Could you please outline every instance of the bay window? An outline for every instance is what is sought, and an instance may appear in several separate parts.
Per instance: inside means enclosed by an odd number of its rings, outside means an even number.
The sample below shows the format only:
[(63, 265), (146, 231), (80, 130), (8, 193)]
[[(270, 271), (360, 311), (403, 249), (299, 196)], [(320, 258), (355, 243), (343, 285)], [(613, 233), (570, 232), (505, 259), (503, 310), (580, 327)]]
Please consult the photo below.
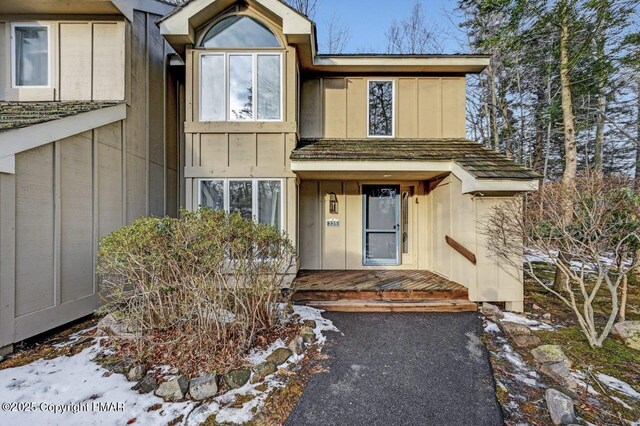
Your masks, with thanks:
[(50, 45), (49, 38), (49, 26), (34, 23), (16, 23), (12, 25), (12, 48), (13, 87), (48, 87), (50, 82), (49, 71), (49, 49)]
[(233, 213), (238, 212), (244, 218), (248, 220), (255, 220), (260, 223), (273, 226), (280, 230), (282, 229), (282, 180), (276, 179), (201, 179), (199, 191), (199, 206), (219, 210), (223, 210)]
[(278, 121), (282, 119), (282, 57), (280, 53), (230, 53), (202, 53), (200, 64), (200, 121)]

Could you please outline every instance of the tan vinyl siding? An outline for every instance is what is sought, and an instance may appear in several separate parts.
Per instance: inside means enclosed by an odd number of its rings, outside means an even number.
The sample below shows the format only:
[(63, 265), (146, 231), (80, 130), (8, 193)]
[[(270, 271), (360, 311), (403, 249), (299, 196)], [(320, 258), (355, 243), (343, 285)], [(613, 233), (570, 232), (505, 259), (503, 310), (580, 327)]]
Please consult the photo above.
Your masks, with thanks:
[[(65, 52), (60, 66), (73, 72), (59, 82), (60, 96), (105, 98), (111, 93), (122, 99), (125, 91), (125, 65), (130, 68), (131, 81), (128, 87), (127, 118), (17, 154), (15, 175), (0, 174), (0, 348), (92, 313), (99, 304), (97, 280), (94, 271), (99, 238), (143, 215), (177, 215), (181, 193), (179, 189), (180, 151), (180, 117), (185, 116), (179, 106), (180, 84), (165, 69), (165, 57), (171, 50), (160, 36), (155, 22), (160, 16), (134, 11), (134, 24), (119, 22), (60, 22), (60, 52)], [(95, 55), (87, 61), (87, 54), (90, 50), (106, 61), (108, 52), (114, 53), (113, 69), (98, 68)], [(95, 40), (97, 33), (110, 40)], [(103, 80), (113, 75), (113, 83)], [(55, 120), (45, 125), (56, 125)], [(83, 43), (71, 43), (77, 39)]]
[[(114, 20), (111, 16), (102, 21), (84, 19), (80, 17), (71, 17), (67, 20), (49, 20), (26, 16), (19, 19), (0, 23), (0, 71), (0, 100), (11, 101), (50, 101), (91, 100), (100, 101), (125, 99), (125, 76), (126, 72), (125, 49), (125, 38), (127, 23), (123, 20)], [(13, 88), (11, 68), (11, 22), (35, 22), (49, 26), (50, 50), (50, 88)]]
[(395, 137), (406, 138), (449, 138), (465, 136), (465, 89), (466, 81), (464, 77), (379, 77), (373, 75), (365, 77), (320, 77), (304, 78), (302, 85), (302, 100), (300, 132), (302, 138), (367, 138), (367, 104), (368, 80), (377, 78), (392, 79), (395, 83)]

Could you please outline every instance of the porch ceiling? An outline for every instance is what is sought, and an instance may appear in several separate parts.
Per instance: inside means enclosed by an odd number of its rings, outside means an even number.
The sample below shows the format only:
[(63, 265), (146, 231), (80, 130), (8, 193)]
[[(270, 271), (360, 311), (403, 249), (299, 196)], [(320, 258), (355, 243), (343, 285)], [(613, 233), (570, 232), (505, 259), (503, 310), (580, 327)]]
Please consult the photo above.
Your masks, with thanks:
[(388, 171), (372, 170), (370, 171), (342, 171), (339, 173), (323, 171), (297, 171), (298, 176), (302, 179), (313, 180), (356, 180), (360, 181), (364, 180), (371, 181), (411, 181), (430, 180), (447, 172), (437, 171)]

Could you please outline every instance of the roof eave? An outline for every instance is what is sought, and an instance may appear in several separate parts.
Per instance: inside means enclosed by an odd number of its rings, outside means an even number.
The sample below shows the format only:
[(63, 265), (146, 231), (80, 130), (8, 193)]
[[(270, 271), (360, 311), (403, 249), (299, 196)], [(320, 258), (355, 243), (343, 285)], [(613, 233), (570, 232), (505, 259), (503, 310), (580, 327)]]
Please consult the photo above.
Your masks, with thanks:
[(490, 55), (352, 55), (318, 55), (314, 57), (313, 64), (310, 69), (314, 71), (329, 72), (353, 72), (362, 71), (393, 72), (428, 72), (476, 74), (482, 72), (490, 63)]

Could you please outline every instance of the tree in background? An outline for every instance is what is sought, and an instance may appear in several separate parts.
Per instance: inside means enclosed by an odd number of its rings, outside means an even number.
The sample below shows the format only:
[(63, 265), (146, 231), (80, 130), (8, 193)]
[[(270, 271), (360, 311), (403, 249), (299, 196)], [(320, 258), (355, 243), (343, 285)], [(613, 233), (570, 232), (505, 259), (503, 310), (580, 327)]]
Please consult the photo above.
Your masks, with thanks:
[(393, 20), (386, 32), (387, 44), (387, 53), (398, 54), (415, 54), (440, 53), (443, 49), (434, 33), (433, 29), (428, 24), (429, 20), (426, 18), (424, 6), (419, 0), (415, 0), (408, 17), (400, 21)]
[(344, 53), (345, 49), (351, 38), (350, 30), (346, 25), (342, 24), (341, 20), (338, 14), (334, 12), (329, 20), (325, 21), (326, 31), (326, 41), (322, 43), (323, 53), (331, 54)]
[(314, 18), (317, 11), (318, 5), (318, 0), (282, 0), (290, 6), (309, 18), (312, 19)]

